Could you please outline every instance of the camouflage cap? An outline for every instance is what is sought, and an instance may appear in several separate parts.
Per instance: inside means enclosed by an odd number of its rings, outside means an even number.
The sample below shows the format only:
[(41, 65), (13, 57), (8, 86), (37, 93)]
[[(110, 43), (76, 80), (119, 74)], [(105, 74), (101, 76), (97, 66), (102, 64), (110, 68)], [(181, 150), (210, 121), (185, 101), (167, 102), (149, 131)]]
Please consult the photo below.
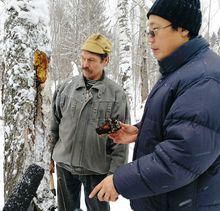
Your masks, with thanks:
[(83, 44), (81, 48), (81, 50), (85, 50), (91, 52), (99, 54), (108, 54), (110, 53), (112, 49), (112, 45), (111, 43), (104, 35), (100, 34), (92, 34), (92, 35), (87, 38), (87, 39)]

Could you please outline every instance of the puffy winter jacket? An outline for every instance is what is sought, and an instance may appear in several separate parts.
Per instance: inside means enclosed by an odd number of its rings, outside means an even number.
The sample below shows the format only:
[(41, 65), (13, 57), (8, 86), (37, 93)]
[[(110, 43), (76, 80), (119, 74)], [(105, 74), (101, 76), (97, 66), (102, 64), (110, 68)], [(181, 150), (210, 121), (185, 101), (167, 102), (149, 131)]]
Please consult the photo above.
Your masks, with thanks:
[(146, 103), (145, 109), (142, 120), (138, 125), (139, 129), (139, 133), (136, 143), (134, 153), (134, 161), (117, 169), (114, 175), (114, 183), (119, 193), (125, 197), (131, 199), (131, 207), (136, 211), (220, 211), (220, 58), (213, 52), (209, 49), (208, 44), (203, 38), (198, 37), (191, 40), (179, 48), (171, 55), (159, 63), (162, 76), (151, 92)]

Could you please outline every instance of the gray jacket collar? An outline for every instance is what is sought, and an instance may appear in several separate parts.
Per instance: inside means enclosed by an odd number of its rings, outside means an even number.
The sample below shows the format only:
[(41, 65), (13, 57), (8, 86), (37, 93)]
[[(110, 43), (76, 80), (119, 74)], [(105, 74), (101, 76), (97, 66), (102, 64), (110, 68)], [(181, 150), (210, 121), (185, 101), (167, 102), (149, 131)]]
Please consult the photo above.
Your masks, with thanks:
[[(100, 92), (98, 93), (103, 92), (105, 91), (105, 83), (106, 85), (105, 81), (107, 80), (106, 74), (105, 76), (105, 72), (104, 71), (103, 79), (96, 82), (92, 87), (92, 89), (96, 89)], [(85, 82), (82, 73), (79, 77), (79, 80), (76, 86), (76, 89), (85, 88), (86, 88)]]

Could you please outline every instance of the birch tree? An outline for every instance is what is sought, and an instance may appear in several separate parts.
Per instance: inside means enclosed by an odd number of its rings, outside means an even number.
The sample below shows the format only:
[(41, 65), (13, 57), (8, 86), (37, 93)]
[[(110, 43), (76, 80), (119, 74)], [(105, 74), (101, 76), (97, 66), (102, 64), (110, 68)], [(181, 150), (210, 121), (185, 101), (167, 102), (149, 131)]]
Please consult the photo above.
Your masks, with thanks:
[(132, 94), (133, 90), (132, 75), (132, 54), (131, 29), (131, 25), (129, 16), (130, 14), (131, 5), (131, 1), (127, 0), (119, 0), (117, 5), (118, 9), (118, 29), (119, 35), (118, 33), (119, 41), (119, 77), (120, 77), (119, 81), (121, 85), (122, 85), (128, 96), (129, 101), (132, 109), (131, 110), (133, 109), (133, 98)]
[(26, 168), (32, 163), (36, 163), (45, 168), (46, 174), (38, 195), (38, 201), (34, 200), (40, 210), (45, 210), (52, 202), (52, 197), (49, 193), (48, 180), (48, 157), (46, 141), (46, 132), (42, 106), (43, 106), (42, 93), (43, 88), (37, 80), (36, 73), (33, 66), (33, 61), (34, 51), (39, 48), (46, 50), (49, 42), (47, 30), (47, 25), (49, 21), (48, 16), (48, 12), (47, 1), (31, 0), (8, 0), (5, 4), (6, 6), (6, 18), (4, 26), (4, 50), (3, 55), (4, 63), (3, 86), (3, 108), (5, 135), (4, 133), (5, 145), (4, 182), (5, 186), (5, 199), (7, 199), (23, 174)]

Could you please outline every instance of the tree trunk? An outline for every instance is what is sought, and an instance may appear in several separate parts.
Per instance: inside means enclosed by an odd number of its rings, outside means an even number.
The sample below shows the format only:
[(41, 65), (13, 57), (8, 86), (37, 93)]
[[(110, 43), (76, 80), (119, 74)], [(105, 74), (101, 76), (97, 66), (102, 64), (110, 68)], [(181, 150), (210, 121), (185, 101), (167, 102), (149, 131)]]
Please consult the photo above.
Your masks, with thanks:
[(120, 83), (123, 87), (125, 91), (127, 94), (129, 102), (130, 102), (131, 110), (133, 109), (133, 99), (132, 92), (133, 88), (132, 71), (132, 52), (131, 47), (132, 49), (131, 36), (131, 27), (129, 13), (130, 15), (130, 4), (129, 0), (119, 0), (118, 2), (119, 18), (118, 16), (119, 37), (119, 71)]
[(43, 91), (43, 87), (37, 79), (36, 74), (33, 64), (34, 51), (38, 48), (43, 48), (48, 49), (48, 42), (47, 27), (44, 21), (48, 14), (43, 17), (37, 16), (35, 9), (43, 9), (47, 8), (47, 2), (45, 1), (35, 4), (35, 0), (14, 1), (12, 6), (11, 0), (7, 2), (7, 17), (5, 23), (5, 34), (4, 38), (5, 48), (4, 55), (3, 94), (3, 104), (4, 126), (5, 151), (4, 176), (5, 200), (7, 200), (16, 185), (21, 178), (24, 172), (30, 164), (35, 163), (45, 168), (46, 172), (43, 180), (39, 189), (38, 200), (34, 201), (41, 211), (54, 203), (52, 195), (49, 192), (48, 172), (49, 156), (47, 144), (47, 133), (45, 125), (49, 125), (47, 124), (42, 106), (46, 104), (42, 96)]

